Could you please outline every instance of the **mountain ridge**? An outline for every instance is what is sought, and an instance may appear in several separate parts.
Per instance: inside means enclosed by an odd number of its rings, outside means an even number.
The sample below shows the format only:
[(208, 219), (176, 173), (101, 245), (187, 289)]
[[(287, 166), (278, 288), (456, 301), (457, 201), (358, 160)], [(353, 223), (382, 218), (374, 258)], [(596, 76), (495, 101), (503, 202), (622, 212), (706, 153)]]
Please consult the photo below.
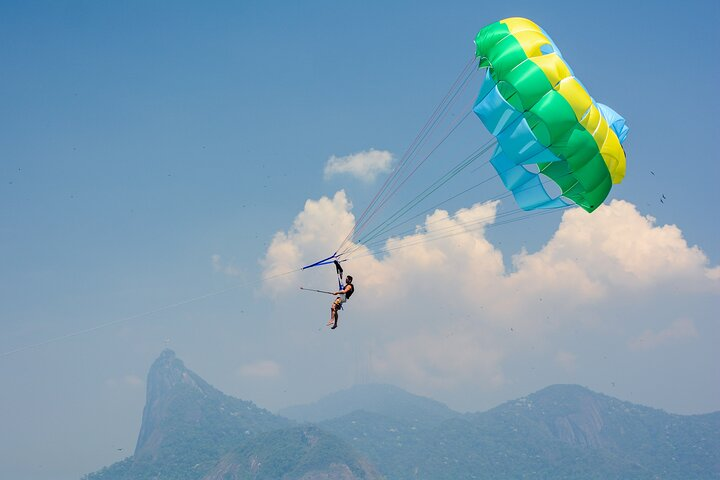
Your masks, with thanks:
[[(85, 477), (89, 480), (156, 480), (162, 478), (177, 480), (198, 480), (207, 479), (238, 480), (247, 478), (260, 479), (312, 480), (316, 477), (325, 480), (375, 480), (379, 478), (371, 466), (350, 446), (340, 439), (327, 432), (297, 427), (294, 421), (273, 414), (249, 401), (233, 398), (216, 389), (186, 367), (172, 350), (164, 350), (148, 372), (147, 395), (142, 422), (134, 455)], [(319, 447), (327, 451), (327, 444), (341, 445), (342, 455), (327, 456), (327, 463), (317, 453)], [(283, 451), (276, 451), (267, 439), (293, 439), (285, 442)], [(255, 457), (259, 459), (271, 459), (270, 464), (257, 461), (251, 469)], [(283, 457), (294, 459), (296, 465), (281, 461)]]
[(134, 456), (84, 477), (88, 480), (245, 480), (281, 480), (480, 479), (543, 478), (562, 479), (720, 479), (720, 412), (688, 416), (678, 415), (616, 399), (577, 385), (553, 385), (482, 412), (461, 414), (432, 399), (415, 395), (390, 385), (364, 385), (342, 390), (290, 412), (297, 418), (321, 418), (313, 423), (301, 423), (272, 413), (250, 402), (225, 395), (186, 367), (173, 351), (165, 350), (153, 364), (148, 373), (147, 399)]
[(420, 420), (438, 422), (461, 415), (444, 404), (430, 398), (413, 394), (393, 385), (387, 384), (370, 383), (357, 385), (327, 395), (314, 402), (308, 404), (291, 406), (278, 410), (279, 415), (301, 422), (320, 422), (343, 416), (359, 410), (412, 421)]

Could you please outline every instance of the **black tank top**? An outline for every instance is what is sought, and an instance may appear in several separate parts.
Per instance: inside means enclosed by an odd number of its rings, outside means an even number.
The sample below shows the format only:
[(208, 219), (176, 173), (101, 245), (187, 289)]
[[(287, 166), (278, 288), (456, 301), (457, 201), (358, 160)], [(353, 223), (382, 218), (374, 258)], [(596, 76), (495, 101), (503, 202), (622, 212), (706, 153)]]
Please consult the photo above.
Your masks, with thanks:
[(345, 294), (346, 298), (346, 299), (350, 299), (350, 298), (354, 292), (354, 285), (352, 284), (350, 284), (351, 289)]

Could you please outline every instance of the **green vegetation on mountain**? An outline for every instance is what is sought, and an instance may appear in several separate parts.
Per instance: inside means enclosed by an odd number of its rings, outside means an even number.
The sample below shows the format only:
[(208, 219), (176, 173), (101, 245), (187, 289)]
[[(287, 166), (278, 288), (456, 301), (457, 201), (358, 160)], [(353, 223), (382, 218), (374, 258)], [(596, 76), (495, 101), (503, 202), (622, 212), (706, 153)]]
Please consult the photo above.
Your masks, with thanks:
[(618, 400), (575, 385), (555, 385), (527, 397), (506, 403), (487, 412), (457, 416), (438, 425), (428, 423), (420, 425), (368, 412), (360, 412), (319, 423), (321, 427), (343, 438), (369, 458), (389, 479), (434, 479), (438, 478), (479, 479), (529, 478), (566, 479), (720, 479), (720, 413), (691, 416), (680, 416)]
[[(197, 480), (205, 478), (221, 478), (225, 480), (251, 478), (283, 478), (273, 476), (282, 468), (278, 466), (296, 459), (302, 459), (301, 465), (289, 469), (290, 478), (302, 478), (294, 474), (303, 465), (311, 465), (317, 471), (322, 471), (323, 458), (334, 458), (340, 466), (348, 465), (358, 471), (361, 460), (340, 439), (330, 440), (331, 434), (319, 432), (309, 438), (320, 439), (319, 445), (325, 452), (330, 444), (338, 444), (338, 452), (343, 455), (328, 456), (298, 441), (298, 432), (293, 428), (294, 422), (257, 407), (253, 403), (229, 397), (211, 386), (185, 366), (167, 349), (151, 367), (148, 377), (147, 397), (141, 429), (134, 456), (88, 476), (86, 480)], [(251, 475), (241, 468), (237, 468), (238, 476), (212, 477), (221, 462), (228, 467), (228, 454), (240, 455), (257, 450), (258, 459), (264, 456), (270, 459)], [(365, 475), (347, 479), (374, 477)]]
[(360, 459), (355, 451), (344, 441), (311, 425), (261, 434), (224, 456), (216, 466), (203, 480), (271, 480), (289, 478), (307, 478), (315, 476), (322, 477), (329, 468), (337, 477), (353, 479), (367, 479), (378, 478), (369, 465)]
[(517, 479), (521, 478), (591, 480), (595, 479), (652, 480), (720, 479), (720, 412), (703, 415), (683, 416), (625, 402), (575, 385), (555, 385), (482, 413), (460, 414), (440, 403), (387, 385), (361, 385), (329, 396), (311, 405), (288, 408), (283, 411), (297, 419), (313, 419), (319, 423), (301, 425), (244, 401), (225, 396), (188, 369), (168, 350), (154, 364), (148, 376), (148, 390), (142, 425), (134, 455), (85, 478), (91, 480), (320, 480)]

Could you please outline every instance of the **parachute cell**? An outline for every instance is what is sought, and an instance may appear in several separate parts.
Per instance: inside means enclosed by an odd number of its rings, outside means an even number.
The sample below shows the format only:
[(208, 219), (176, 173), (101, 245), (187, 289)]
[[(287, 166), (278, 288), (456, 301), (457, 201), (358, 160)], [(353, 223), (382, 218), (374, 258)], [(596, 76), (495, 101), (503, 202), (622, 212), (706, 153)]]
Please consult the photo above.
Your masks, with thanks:
[[(628, 128), (623, 117), (609, 107), (595, 102), (573, 73), (555, 44), (541, 28), (531, 21), (523, 18), (509, 18), (487, 26), (478, 33), (475, 42), (480, 67), (487, 67), (485, 79), (473, 109), (486, 127), (497, 139), (498, 145), (491, 161), (506, 187), (511, 190), (519, 206), (525, 210), (569, 206), (568, 200), (591, 213), (605, 200), (613, 184), (620, 183), (625, 175), (625, 153), (621, 145), (627, 137)], [(543, 187), (543, 176), (549, 178), (560, 190), (560, 196), (554, 196)]]

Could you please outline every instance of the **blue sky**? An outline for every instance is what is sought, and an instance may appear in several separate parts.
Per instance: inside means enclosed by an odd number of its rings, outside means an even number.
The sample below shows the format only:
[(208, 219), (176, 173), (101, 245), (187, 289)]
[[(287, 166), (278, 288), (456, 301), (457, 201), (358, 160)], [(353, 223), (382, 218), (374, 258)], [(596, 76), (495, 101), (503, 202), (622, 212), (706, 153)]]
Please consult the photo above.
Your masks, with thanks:
[[(247, 287), (0, 358), (0, 420), (8, 434), (0, 442), (0, 477), (71, 479), (120, 458), (134, 446), (144, 399), (143, 382), (148, 366), (166, 344), (217, 388), (272, 409), (310, 400), (360, 381), (389, 381), (462, 410), (480, 410), (555, 382), (580, 383), (612, 395), (683, 414), (720, 410), (717, 345), (718, 284), (712, 273), (720, 261), (720, 228), (712, 207), (718, 203), (716, 150), (719, 70), (717, 62), (719, 7), (715, 1), (662, 4), (635, 1), (611, 8), (576, 2), (271, 2), (0, 2), (0, 284), (0, 353), (243, 284)], [(628, 227), (613, 233), (622, 248), (623, 234), (646, 235), (648, 250), (631, 254), (643, 264), (624, 263), (590, 278), (588, 298), (570, 289), (548, 293), (561, 320), (537, 330), (529, 303), (517, 312), (538, 341), (501, 338), (513, 317), (496, 311), (492, 321), (482, 315), (472, 292), (450, 299), (422, 288), (453, 276), (398, 258), (354, 268), (382, 271), (394, 264), (400, 280), (388, 275), (362, 287), (380, 299), (375, 307), (357, 295), (343, 332), (318, 332), (326, 317), (327, 299), (297, 295), (298, 282), (324, 282), (322, 274), (262, 286), (259, 281), (276, 255), (270, 246), (279, 231), (305, 253), (313, 248), (299, 239), (305, 228), (331, 239), (337, 232), (321, 220), (347, 220), (347, 209), (336, 193), (342, 189), (357, 214), (380, 186), (345, 175), (324, 178), (327, 159), (376, 149), (400, 156), (474, 51), (472, 41), (480, 27), (507, 16), (528, 16), (548, 31), (593, 97), (624, 114), (630, 125), (627, 178), (610, 196), (625, 202), (608, 209)], [(567, 246), (588, 220), (556, 214), (487, 231), (483, 250), (466, 257), (449, 247), (443, 254), (480, 262), (457, 278), (458, 289), (493, 278), (522, 283), (534, 270), (521, 266), (563, 261), (558, 234)], [(448, 348), (478, 354), (452, 359), (441, 347), (428, 359), (404, 355), (465, 327), (490, 343), (448, 344)], [(455, 160), (489, 138), (478, 120), (470, 117), (444, 155)], [(295, 231), (292, 224), (310, 200), (324, 206), (324, 217)], [(435, 383), (425, 375), (433, 366), (459, 372), (455, 384)], [(606, 268), (595, 242), (578, 270)], [(499, 191), (498, 185), (454, 208), (484, 201)], [(424, 291), (428, 304), (412, 300), (407, 288)], [(599, 229), (615, 225), (593, 215)], [(458, 364), (477, 366), (463, 373)], [(396, 296), (384, 305), (383, 293)], [(497, 277), (483, 277), (495, 267)]]

